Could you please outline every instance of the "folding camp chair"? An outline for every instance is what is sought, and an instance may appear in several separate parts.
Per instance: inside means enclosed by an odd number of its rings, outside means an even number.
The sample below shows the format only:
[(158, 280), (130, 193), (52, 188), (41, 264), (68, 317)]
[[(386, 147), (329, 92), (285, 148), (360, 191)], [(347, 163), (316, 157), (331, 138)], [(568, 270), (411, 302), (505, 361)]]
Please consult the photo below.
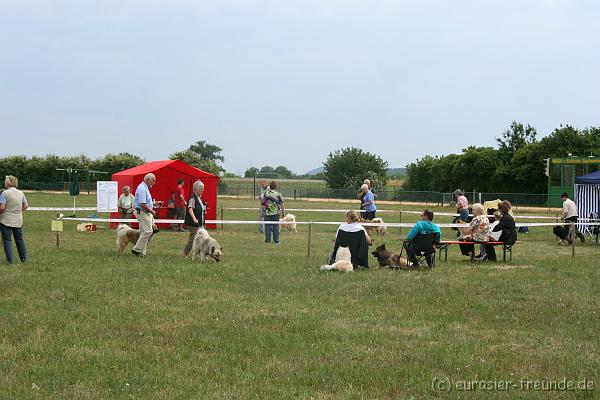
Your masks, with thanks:
[(592, 212), (589, 217), (591, 221), (591, 222), (599, 224), (597, 225), (587, 225), (590, 229), (590, 235), (594, 236), (595, 234), (595, 241), (597, 242), (599, 241), (600, 229), (600, 218), (598, 213)]
[(403, 250), (402, 248), (400, 256), (405, 248), (409, 259), (410, 260), (411, 251), (415, 256), (419, 267), (427, 267), (433, 270), (435, 266), (435, 260), (436, 246), (437, 242), (435, 233), (431, 233), (427, 234), (419, 234), (409, 241), (404, 241)]

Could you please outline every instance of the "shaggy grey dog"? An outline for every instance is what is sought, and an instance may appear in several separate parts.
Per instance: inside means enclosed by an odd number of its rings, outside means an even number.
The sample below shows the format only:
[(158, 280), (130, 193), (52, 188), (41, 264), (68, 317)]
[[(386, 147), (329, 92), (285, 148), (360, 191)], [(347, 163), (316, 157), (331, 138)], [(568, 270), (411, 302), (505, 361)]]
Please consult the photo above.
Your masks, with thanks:
[(202, 261), (206, 261), (209, 257), (213, 258), (216, 262), (220, 262), (222, 257), (222, 249), (220, 245), (217, 240), (211, 237), (205, 228), (200, 228), (195, 236), (194, 241), (192, 247), (192, 261), (197, 257)]

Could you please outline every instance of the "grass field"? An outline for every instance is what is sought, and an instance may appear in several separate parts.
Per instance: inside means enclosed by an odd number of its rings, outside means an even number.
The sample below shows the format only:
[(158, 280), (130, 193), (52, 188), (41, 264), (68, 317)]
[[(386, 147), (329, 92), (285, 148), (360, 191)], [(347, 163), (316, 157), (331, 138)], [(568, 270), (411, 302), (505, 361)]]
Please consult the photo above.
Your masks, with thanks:
[[(571, 248), (557, 247), (549, 228), (533, 228), (514, 249), (512, 263), (470, 263), (454, 248), (450, 250), (448, 263), (440, 262), (434, 272), (369, 270), (347, 274), (319, 272), (331, 248), (335, 227), (315, 226), (311, 257), (307, 257), (307, 226), (300, 226), (297, 234), (282, 233), (281, 247), (264, 243), (255, 226), (230, 226), (213, 234), (224, 246), (224, 262), (195, 263), (179, 258), (187, 236), (181, 233), (163, 231), (155, 237), (143, 262), (129, 253), (117, 257), (114, 232), (103, 228), (96, 232), (77, 233), (73, 222), (66, 222), (59, 250), (50, 229), (51, 212), (26, 212), (25, 235), (31, 259), (27, 264), (0, 265), (0, 399), (243, 399), (298, 398), (302, 399), (555, 398), (599, 399), (600, 262), (600, 245), (588, 240), (571, 260)], [(32, 193), (27, 195), (31, 206), (64, 206), (72, 204), (66, 195)], [(295, 212), (298, 220), (341, 220), (342, 214)], [(288, 208), (351, 208), (343, 204), (289, 202)], [(584, 383), (595, 390), (562, 390), (556, 385), (564, 379)], [(397, 227), (391, 235), (374, 240), (399, 251), (400, 243)], [(254, 219), (256, 212), (227, 210), (225, 219)], [(220, 200), (225, 207), (254, 207), (253, 200)], [(507, 390), (485, 390), (499, 380), (515, 384)], [(554, 383), (556, 390), (536, 390), (535, 381)], [(81, 195), (77, 205), (95, 205), (95, 197)], [(444, 230), (444, 237), (451, 238), (454, 232)]]

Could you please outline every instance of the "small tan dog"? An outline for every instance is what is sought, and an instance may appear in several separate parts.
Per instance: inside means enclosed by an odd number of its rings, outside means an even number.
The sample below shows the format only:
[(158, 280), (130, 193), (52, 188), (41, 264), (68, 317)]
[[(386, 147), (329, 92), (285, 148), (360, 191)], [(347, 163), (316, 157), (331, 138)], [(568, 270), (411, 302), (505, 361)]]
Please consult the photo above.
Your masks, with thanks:
[[(134, 245), (138, 242), (139, 236), (139, 230), (131, 228), (129, 225), (124, 224), (120, 224), (116, 229), (117, 237), (116, 244), (118, 247), (118, 251), (120, 255), (123, 255), (126, 247), (130, 243)], [(152, 237), (160, 231), (155, 224), (153, 224), (153, 230)]]
[(296, 219), (295, 215), (291, 214), (287, 214), (281, 219), (281, 223), (280, 226), (282, 229), (285, 228), (289, 231), (293, 233), (297, 233)]
[(382, 225), (372, 227), (375, 231), (377, 235), (378, 236), (382, 236), (388, 233), (387, 228), (382, 218), (378, 217), (376, 217), (370, 222), (380, 224)]
[(335, 270), (343, 272), (349, 272), (353, 271), (353, 266), (351, 262), (351, 253), (348, 247), (339, 247), (337, 251), (336, 256), (335, 263), (331, 265), (322, 265), (319, 270)]
[(376, 232), (377, 236), (382, 236), (386, 234), (387, 234), (387, 229), (382, 218), (378, 217), (377, 217), (372, 220), (368, 220), (361, 218), (360, 217), (359, 222), (364, 223), (375, 224), (379, 224), (381, 225), (373, 226), (364, 226), (365, 229), (369, 235), (370, 235)]
[(457, 230), (458, 230), (460, 234), (459, 239), (471, 239), (471, 229), (469, 224), (468, 224), (464, 221), (459, 220), (455, 223), (460, 224), (465, 226), (463, 227), (458, 227)]
[(217, 240), (211, 237), (208, 232), (205, 228), (201, 227), (198, 231), (194, 239), (192, 247), (192, 261), (197, 257), (202, 261), (206, 261), (209, 257), (214, 259), (216, 262), (220, 262), (222, 257), (222, 249), (220, 245)]

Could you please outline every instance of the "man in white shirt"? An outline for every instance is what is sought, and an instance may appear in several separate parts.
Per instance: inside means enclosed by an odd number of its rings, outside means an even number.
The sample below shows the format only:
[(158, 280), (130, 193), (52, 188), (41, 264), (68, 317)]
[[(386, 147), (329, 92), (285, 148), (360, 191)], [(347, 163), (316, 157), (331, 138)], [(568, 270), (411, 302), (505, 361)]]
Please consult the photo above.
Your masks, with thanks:
[(153, 201), (149, 190), (156, 182), (155, 174), (149, 173), (145, 175), (143, 182), (140, 183), (135, 192), (134, 205), (139, 226), (139, 232), (140, 234), (137, 242), (132, 250), (133, 254), (139, 257), (144, 257), (146, 254), (146, 247), (148, 242), (152, 236), (153, 232), (153, 221), (156, 216), (156, 213), (153, 209)]
[[(566, 222), (571, 222), (576, 223), (578, 219), (578, 214), (577, 207), (574, 201), (570, 200), (568, 193), (564, 192), (561, 196), (561, 200), (563, 201), (563, 212), (562, 219)], [(583, 244), (585, 240), (584, 235), (580, 232), (576, 230), (575, 233), (580, 239)], [(570, 238), (570, 234), (568, 237)]]

